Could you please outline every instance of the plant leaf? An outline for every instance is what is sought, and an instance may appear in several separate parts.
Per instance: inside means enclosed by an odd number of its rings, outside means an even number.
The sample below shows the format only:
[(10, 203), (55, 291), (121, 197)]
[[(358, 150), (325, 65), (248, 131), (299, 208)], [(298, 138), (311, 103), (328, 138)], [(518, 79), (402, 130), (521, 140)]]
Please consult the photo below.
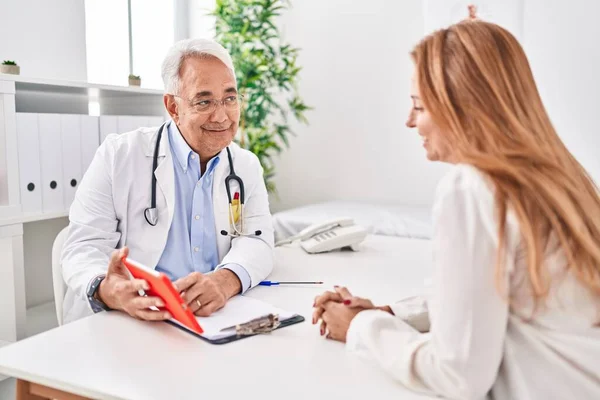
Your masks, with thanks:
[(292, 5), (289, 0), (216, 0), (215, 7), (211, 15), (215, 17), (216, 40), (228, 50), (234, 63), (239, 92), (244, 96), (240, 119), (241, 133), (236, 141), (240, 143), (243, 136), (244, 147), (256, 154), (263, 168), (265, 184), (270, 193), (276, 193), (274, 181), (275, 171), (273, 157), (290, 146), (289, 138), (296, 135), (289, 127), (288, 113), (300, 122), (307, 124), (306, 112), (312, 109), (301, 98), (298, 91), (299, 74), (302, 68), (296, 63), (300, 49), (280, 40), (280, 32), (277, 26), (277, 18)]

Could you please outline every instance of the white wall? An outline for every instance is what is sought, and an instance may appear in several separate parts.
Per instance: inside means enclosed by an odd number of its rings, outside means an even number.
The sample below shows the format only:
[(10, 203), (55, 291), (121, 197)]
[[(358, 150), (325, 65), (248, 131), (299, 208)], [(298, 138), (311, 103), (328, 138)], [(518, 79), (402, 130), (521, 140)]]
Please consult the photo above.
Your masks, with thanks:
[[(281, 22), (286, 40), (302, 48), (299, 61), (302, 67), (301, 96), (316, 109), (309, 113), (310, 127), (295, 126), (298, 136), (277, 161), (279, 198), (272, 198), (273, 209), (278, 210), (313, 202), (334, 199), (346, 199), (399, 204), (429, 204), (437, 182), (447, 167), (425, 161), (423, 150), (415, 132), (403, 127), (404, 119), (410, 104), (408, 97), (409, 79), (412, 67), (408, 57), (411, 47), (424, 35), (423, 2), (418, 0), (386, 1), (303, 0), (293, 2), (293, 9), (285, 14)], [(596, 181), (600, 183), (600, 133), (600, 114), (598, 110), (600, 103), (600, 48), (598, 44), (600, 3), (583, 0), (512, 0), (508, 2), (482, 2), (481, 12), (487, 18), (517, 30), (528, 55), (545, 104), (561, 138)], [(449, 2), (431, 2), (447, 7), (450, 13), (460, 0)]]
[(21, 67), (21, 75), (31, 77), (76, 80), (86, 80), (85, 12), (83, 0), (0, 0), (0, 59), (16, 60)]
[(557, 131), (567, 146), (593, 177), (600, 184), (600, 81), (600, 25), (598, 21), (600, 14), (600, 2), (586, 0), (554, 1), (540, 0), (525, 0), (524, 46), (527, 53), (544, 102)]
[(293, 9), (286, 12), (281, 22), (285, 40), (300, 48), (299, 64), (303, 67), (301, 74), (300, 92), (305, 101), (316, 109), (308, 113), (309, 126), (293, 126), (298, 136), (291, 141), (291, 147), (278, 158), (276, 183), (279, 191), (279, 199), (272, 198), (273, 209), (277, 210), (314, 202), (333, 199), (344, 199), (389, 204), (427, 205), (431, 203), (436, 183), (446, 169), (445, 165), (427, 162), (421, 142), (416, 132), (405, 127), (405, 120), (411, 106), (409, 92), (412, 69), (409, 53), (424, 33), (422, 3), (418, 0), (387, 1), (303, 0), (293, 2)]

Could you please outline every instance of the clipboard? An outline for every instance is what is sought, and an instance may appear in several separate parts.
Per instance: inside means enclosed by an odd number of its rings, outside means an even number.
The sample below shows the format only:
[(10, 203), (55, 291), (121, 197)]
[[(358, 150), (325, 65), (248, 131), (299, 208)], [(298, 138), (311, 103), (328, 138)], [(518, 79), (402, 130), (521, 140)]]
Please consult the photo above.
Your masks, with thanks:
[[(165, 322), (206, 342), (217, 345), (225, 344), (261, 334), (267, 334), (275, 330), (279, 329), (305, 321), (304, 317), (298, 314), (284, 320), (280, 321), (278, 326), (271, 329), (267, 332), (261, 331), (252, 332), (241, 334), (232, 329), (232, 334), (228, 336), (213, 339), (193, 331), (173, 321), (169, 320), (165, 321)], [(270, 319), (273, 315), (265, 315), (259, 319)], [(240, 325), (242, 329), (245, 324), (250, 324), (254, 321), (249, 321)]]
[[(146, 280), (151, 288), (144, 294), (160, 297), (166, 303), (164, 308), (171, 313), (174, 319), (163, 321), (173, 326), (212, 344), (224, 344), (260, 334), (264, 334), (269, 332), (305, 321), (304, 317), (298, 314), (287, 312), (259, 300), (240, 295), (230, 299), (223, 309), (218, 311), (211, 317), (202, 318), (194, 315), (166, 275), (147, 267), (136, 261), (129, 258), (122, 258), (123, 263), (133, 278)], [(235, 324), (230, 324), (215, 335), (213, 322), (228, 311), (230, 315), (226, 320), (235, 320)], [(267, 312), (241, 321), (238, 316), (243, 319), (244, 313), (250, 307), (263, 309)], [(198, 320), (205, 320), (207, 331)]]

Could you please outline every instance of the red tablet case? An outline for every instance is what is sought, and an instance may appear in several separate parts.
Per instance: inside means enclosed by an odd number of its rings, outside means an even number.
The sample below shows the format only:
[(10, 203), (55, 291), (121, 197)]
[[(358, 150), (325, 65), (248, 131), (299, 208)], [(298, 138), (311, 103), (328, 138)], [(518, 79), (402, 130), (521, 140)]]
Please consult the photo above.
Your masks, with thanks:
[(148, 296), (154, 296), (159, 297), (164, 301), (166, 310), (170, 312), (173, 318), (189, 329), (199, 334), (203, 334), (203, 330), (187, 305), (166, 275), (149, 268), (129, 258), (122, 258), (124, 264), (134, 278), (146, 280), (151, 288), (145, 291)]

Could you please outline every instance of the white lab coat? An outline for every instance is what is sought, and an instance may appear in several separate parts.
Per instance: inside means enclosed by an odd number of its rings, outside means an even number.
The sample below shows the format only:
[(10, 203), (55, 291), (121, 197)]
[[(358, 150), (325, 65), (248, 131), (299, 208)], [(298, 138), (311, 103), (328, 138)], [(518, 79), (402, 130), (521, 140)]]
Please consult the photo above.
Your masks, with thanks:
[[(144, 210), (150, 206), (152, 163), (158, 128), (143, 128), (120, 135), (109, 135), (99, 148), (77, 191), (69, 213), (70, 222), (68, 235), (63, 248), (62, 259), (63, 278), (68, 287), (63, 306), (64, 321), (68, 322), (93, 313), (87, 299), (86, 292), (91, 281), (98, 275), (106, 273), (110, 255), (117, 248), (128, 245), (130, 257), (150, 267), (155, 268), (163, 252), (174, 213), (175, 193), (173, 161), (166, 126), (161, 137), (158, 166), (156, 170), (158, 221), (157, 226), (150, 226), (144, 218)], [(267, 193), (259, 160), (254, 154), (232, 143), (229, 147), (231, 151), (236, 174), (242, 178), (245, 187), (244, 232), (262, 231), (261, 236), (232, 238), (221, 234), (222, 230), (230, 231), (227, 195), (224, 180), (230, 171), (225, 148), (220, 155), (221, 159), (214, 171), (213, 190), (213, 204), (219, 263), (217, 269), (228, 263), (237, 263), (247, 270), (251, 279), (251, 286), (255, 286), (271, 272), (273, 267), (273, 229)], [(239, 190), (236, 182), (231, 184), (232, 193)]]
[(507, 214), (506, 237), (506, 273), (503, 279), (513, 302), (509, 303), (496, 291), (495, 272), (498, 237), (493, 190), (483, 176), (473, 167), (458, 165), (439, 184), (433, 211), (434, 226), (433, 245), (434, 270), (430, 295), (427, 299), (413, 298), (391, 306), (395, 316), (379, 311), (365, 311), (358, 314), (351, 323), (347, 336), (347, 349), (371, 358), (393, 377), (411, 389), (452, 399), (554, 399), (600, 399), (600, 329), (597, 325), (600, 308), (599, 300), (569, 272), (564, 271), (566, 262), (562, 252), (548, 255), (544, 262), (552, 283), (547, 300), (536, 309), (530, 291), (527, 272), (527, 258), (523, 250), (523, 241), (517, 220), (512, 212)]

